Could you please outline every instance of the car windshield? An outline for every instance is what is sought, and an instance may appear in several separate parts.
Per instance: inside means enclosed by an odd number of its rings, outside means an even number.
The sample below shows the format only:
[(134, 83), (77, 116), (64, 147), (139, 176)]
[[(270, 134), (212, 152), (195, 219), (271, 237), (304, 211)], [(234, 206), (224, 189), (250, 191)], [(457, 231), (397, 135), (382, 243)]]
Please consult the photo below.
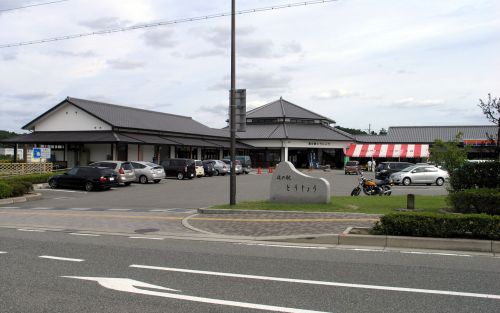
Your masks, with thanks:
[(197, 160), (196, 162), (195, 160), (195, 165), (198, 166), (202, 166), (203, 165), (202, 162)]
[(158, 167), (158, 164), (153, 163), (149, 162), (145, 162), (145, 166), (146, 165), (150, 167), (154, 167), (152, 168)]
[(357, 164), (357, 162), (351, 161), (349, 162), (347, 162), (347, 166), (356, 166)]

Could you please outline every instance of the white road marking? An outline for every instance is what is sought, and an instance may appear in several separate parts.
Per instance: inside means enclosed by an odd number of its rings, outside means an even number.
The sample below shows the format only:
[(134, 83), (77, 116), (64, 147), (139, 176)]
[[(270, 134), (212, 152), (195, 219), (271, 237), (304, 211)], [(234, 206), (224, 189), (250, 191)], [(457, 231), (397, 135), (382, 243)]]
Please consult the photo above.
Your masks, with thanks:
[(384, 252), (383, 250), (379, 249), (375, 249), (359, 248), (353, 248), (348, 250), (356, 251), (373, 252)]
[(149, 212), (167, 212), (171, 210), (172, 209), (151, 209), (153, 210), (149, 210)]
[(207, 298), (192, 296), (171, 293), (140, 289), (135, 287), (140, 287), (169, 291), (180, 292), (177, 290), (163, 287), (149, 284), (135, 280), (120, 278), (90, 277), (64, 276), (60, 277), (84, 280), (96, 281), (103, 287), (115, 290), (140, 294), (149, 295), (167, 298), (177, 299), (203, 303), (222, 305), (269, 311), (277, 312), (300, 313), (321, 313), (316, 311), (283, 307), (232, 301)]
[(37, 190), (52, 191), (62, 192), (73, 193), (84, 193), (86, 194), (87, 192), (71, 190), (55, 189), (45, 188), (47, 189), (39, 189)]
[(35, 229), (17, 229), (18, 231), (31, 232), (45, 232), (45, 230)]
[(36, 210), (50, 210), (54, 208), (40, 207), (34, 207), (29, 209)]
[(274, 277), (240, 274), (219, 272), (203, 271), (186, 269), (139, 265), (134, 264), (129, 267), (166, 271), (178, 272), (227, 277), (234, 277), (239, 278), (272, 281), (317, 285), (339, 287), (379, 290), (429, 294), (434, 294), (456, 296), (495, 299), (500, 300), (500, 295), (463, 292), (450, 291), (412, 288), (398, 287), (360, 284), (344, 283), (336, 282), (320, 281)]
[(0, 207), (2, 209), (18, 209), (21, 207)]
[(472, 255), (464, 254), (445, 253), (433, 252), (429, 252), (411, 251), (400, 251), (401, 254), (409, 254), (428, 255), (433, 255), (448, 256), (452, 256), (469, 257), (473, 257)]
[(52, 256), (42, 255), (44, 256), (39, 256), (39, 258), (50, 259), (63, 261), (78, 262), (82, 262), (86, 260), (82, 259), (68, 258)]
[(101, 235), (96, 234), (80, 233), (68, 233), (71, 235), (80, 236), (85, 236), (98, 237)]
[(112, 209), (107, 209), (107, 211), (130, 211), (133, 209), (123, 209), (116, 208)]
[(326, 247), (306, 246), (286, 245), (270, 244), (250, 243), (234, 243), (237, 245), (259, 246), (274, 247), (287, 248), (306, 249), (317, 249), (322, 250), (329, 249)]
[(92, 210), (92, 208), (67, 208), (70, 210), (77, 211), (81, 211)]
[(130, 237), (127, 238), (131, 239), (142, 239), (157, 240), (164, 240), (164, 238), (156, 237), (147, 237), (137, 236), (134, 236)]
[(0, 251), (0, 254), (6, 254), (8, 253), (4, 251)]

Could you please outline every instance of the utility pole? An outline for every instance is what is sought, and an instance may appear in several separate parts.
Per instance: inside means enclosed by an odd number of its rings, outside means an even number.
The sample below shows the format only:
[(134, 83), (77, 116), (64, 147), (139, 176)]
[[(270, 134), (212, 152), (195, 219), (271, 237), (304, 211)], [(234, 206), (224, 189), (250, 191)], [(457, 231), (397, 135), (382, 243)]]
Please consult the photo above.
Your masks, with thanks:
[(236, 137), (235, 121), (236, 115), (236, 105), (235, 100), (236, 84), (235, 61), (235, 0), (232, 0), (231, 28), (231, 78), (230, 101), (230, 158), (231, 162), (230, 183), (230, 205), (236, 205), (236, 175), (235, 171)]

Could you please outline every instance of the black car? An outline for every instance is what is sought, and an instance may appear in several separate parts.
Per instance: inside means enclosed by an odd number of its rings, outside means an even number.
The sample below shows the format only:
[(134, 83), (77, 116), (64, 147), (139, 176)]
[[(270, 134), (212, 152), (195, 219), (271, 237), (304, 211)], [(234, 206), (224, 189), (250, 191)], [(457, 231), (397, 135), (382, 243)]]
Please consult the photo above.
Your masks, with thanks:
[(376, 167), (375, 174), (375, 178), (381, 180), (383, 180), (389, 178), (392, 173), (398, 172), (410, 166), (415, 165), (415, 164), (407, 162), (382, 162)]
[(210, 176), (210, 177), (214, 175), (216, 171), (215, 172), (214, 163), (211, 161), (202, 161), (204, 169), (205, 176)]
[(87, 191), (98, 190), (107, 190), (114, 186), (118, 186), (117, 176), (113, 170), (107, 168), (91, 166), (81, 166), (79, 167), (75, 167), (63, 174), (50, 177), (48, 181), (50, 187), (53, 188), (65, 187), (70, 188), (82, 188)]
[(175, 177), (180, 180), (185, 178), (192, 179), (196, 176), (196, 172), (195, 161), (194, 159), (188, 159), (176, 158), (174, 159), (167, 159), (162, 161), (160, 166), (163, 166), (167, 177)]

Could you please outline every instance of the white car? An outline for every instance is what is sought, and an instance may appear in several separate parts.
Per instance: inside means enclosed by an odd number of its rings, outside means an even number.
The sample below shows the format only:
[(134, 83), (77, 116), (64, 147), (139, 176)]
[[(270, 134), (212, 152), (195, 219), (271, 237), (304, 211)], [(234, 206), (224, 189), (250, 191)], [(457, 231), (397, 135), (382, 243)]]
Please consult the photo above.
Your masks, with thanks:
[(444, 184), (445, 180), (449, 178), (448, 172), (439, 168), (435, 166), (425, 165), (414, 165), (406, 168), (398, 172), (394, 173), (390, 176), (394, 183), (398, 184), (402, 184), (406, 186), (413, 184), (428, 184), (426, 185), (436, 184), (437, 186), (441, 186)]
[(197, 176), (199, 178), (203, 177), (205, 174), (203, 164), (201, 160), (195, 160), (196, 177)]
[(165, 172), (163, 167), (157, 164), (149, 162), (141, 161), (130, 161), (135, 171), (136, 177), (135, 181), (144, 184), (148, 183), (149, 181), (153, 181), (154, 183), (158, 183), (165, 178)]

